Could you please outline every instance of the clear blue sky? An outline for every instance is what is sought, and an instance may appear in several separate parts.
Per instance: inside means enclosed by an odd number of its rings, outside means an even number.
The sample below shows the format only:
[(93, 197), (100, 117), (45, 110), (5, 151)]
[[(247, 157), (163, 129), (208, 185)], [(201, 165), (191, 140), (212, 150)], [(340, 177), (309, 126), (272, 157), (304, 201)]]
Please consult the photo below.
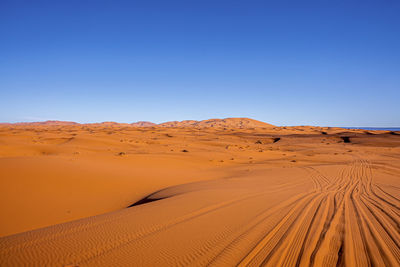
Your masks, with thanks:
[(250, 117), (278, 125), (369, 126), (400, 126), (400, 2), (395, 0), (357, 1), (250, 1), (193, 0), (177, 1), (107, 1), (63, 0), (36, 1), (0, 0), (0, 122), (34, 121), (51, 119), (83, 122), (99, 122), (103, 121), (132, 122), (140, 120), (159, 122), (173, 120), (236, 117)]

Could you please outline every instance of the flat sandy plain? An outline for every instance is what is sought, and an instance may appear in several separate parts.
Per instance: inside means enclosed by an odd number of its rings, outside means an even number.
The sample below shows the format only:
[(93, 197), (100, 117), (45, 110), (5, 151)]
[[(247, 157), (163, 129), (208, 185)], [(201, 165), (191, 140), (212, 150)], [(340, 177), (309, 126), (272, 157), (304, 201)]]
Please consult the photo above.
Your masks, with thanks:
[(0, 266), (261, 266), (400, 266), (400, 133), (385, 131), (349, 130), (338, 128), (302, 127), (259, 127), (255, 128), (211, 127), (135, 127), (119, 124), (65, 125), (4, 125), (0, 126)]

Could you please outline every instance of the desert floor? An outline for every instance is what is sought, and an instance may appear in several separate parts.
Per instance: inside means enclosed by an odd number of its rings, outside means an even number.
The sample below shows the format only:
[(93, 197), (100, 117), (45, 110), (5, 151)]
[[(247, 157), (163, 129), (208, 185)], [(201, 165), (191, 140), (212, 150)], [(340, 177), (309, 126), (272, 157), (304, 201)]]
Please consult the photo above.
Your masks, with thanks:
[(196, 266), (212, 265), (217, 266), (338, 266), (400, 266), (400, 135), (388, 132), (309, 127), (287, 127), (240, 129), (137, 127), (80, 125), (76, 126), (8, 126), (0, 126), (0, 266)]

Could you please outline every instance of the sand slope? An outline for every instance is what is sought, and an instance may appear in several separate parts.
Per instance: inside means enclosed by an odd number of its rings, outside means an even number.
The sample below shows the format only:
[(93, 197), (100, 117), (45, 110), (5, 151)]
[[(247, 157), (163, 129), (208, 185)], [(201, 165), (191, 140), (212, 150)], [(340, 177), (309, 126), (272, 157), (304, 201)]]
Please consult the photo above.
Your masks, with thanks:
[[(334, 128), (298, 127), (251, 129), (139, 128), (66, 125), (62, 127), (37, 126), (33, 128), (2, 126), (0, 133), (2, 183), (13, 192), (3, 195), (1, 201), (2, 228), (14, 233), (25, 229), (35, 221), (33, 228), (70, 220), (62, 216), (65, 212), (49, 215), (49, 209), (71, 209), (82, 219), (0, 238), (0, 265), (62, 266), (66, 265), (89, 266), (208, 266), (338, 266), (400, 266), (400, 136), (395, 133)], [(10, 227), (21, 221), (26, 223), (18, 227)], [(65, 193), (72, 188), (75, 192), (72, 196)], [(106, 214), (83, 218), (101, 212)], [(27, 193), (38, 191), (38, 195)]]

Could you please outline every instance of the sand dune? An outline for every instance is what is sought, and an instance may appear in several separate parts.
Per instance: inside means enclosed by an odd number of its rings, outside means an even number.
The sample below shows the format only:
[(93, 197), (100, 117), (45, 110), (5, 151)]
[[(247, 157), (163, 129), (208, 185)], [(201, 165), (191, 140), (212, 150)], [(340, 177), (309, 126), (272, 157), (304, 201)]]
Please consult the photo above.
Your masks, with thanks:
[(234, 266), (400, 266), (400, 135), (387, 131), (348, 130), (336, 128), (302, 126), (298, 127), (242, 127), (251, 124), (233, 122), (234, 127), (226, 127), (226, 122), (217, 121), (216, 127), (181, 126), (177, 128), (163, 127), (134, 127), (119, 125), (0, 125), (1, 219), (0, 266), (176, 266)]
[(263, 122), (252, 119), (246, 118), (227, 118), (225, 119), (212, 119), (199, 121), (191, 120), (179, 121), (175, 121), (162, 123), (158, 126), (165, 127), (197, 127), (202, 128), (206, 127), (225, 128), (245, 128), (274, 127), (273, 125)]

